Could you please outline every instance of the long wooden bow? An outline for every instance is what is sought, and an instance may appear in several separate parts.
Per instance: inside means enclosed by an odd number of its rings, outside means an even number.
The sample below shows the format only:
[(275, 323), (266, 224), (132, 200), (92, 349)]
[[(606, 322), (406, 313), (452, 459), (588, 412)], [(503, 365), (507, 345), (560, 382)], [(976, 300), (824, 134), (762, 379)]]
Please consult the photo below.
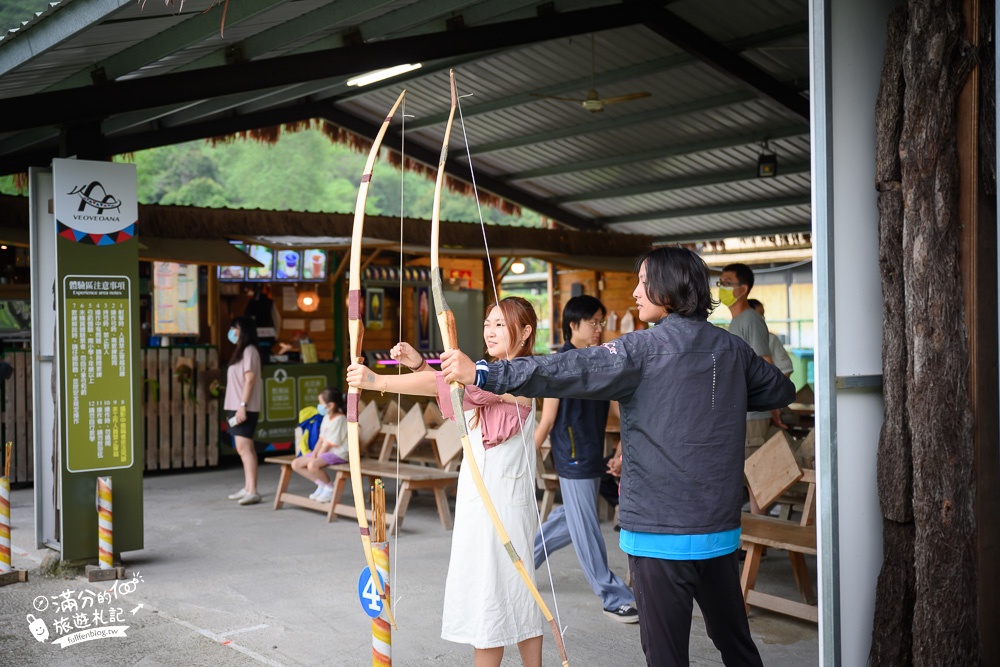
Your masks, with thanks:
[[(361, 356), (364, 328), (360, 318), (360, 291), (361, 251), (366, 201), (374, 164), (385, 134), (396, 111), (406, 95), (405, 89), (399, 96), (387, 115), (374, 141), (362, 175), (355, 212), (351, 251), (348, 304), (349, 316), (349, 333), (350, 363), (356, 363)], [(363, 549), (370, 574), (382, 603), (387, 619), (395, 629), (396, 624), (390, 608), (390, 602), (377, 572), (372, 550), (362, 482), (358, 414), (360, 389), (349, 387), (347, 401), (349, 460), (353, 495)]]
[[(464, 414), (464, 386), (457, 382), (450, 382), (449, 393), (462, 445), (465, 464), (469, 469), (479, 494), (496, 532), (508, 555), (551, 627), (564, 667), (570, 667), (560, 629), (517, 553), (498, 514), (480, 473), (472, 447)], [(445, 299), (439, 261), (440, 205), (450, 136), (457, 104), (457, 91), (454, 71), (450, 70), (451, 107), (446, 127), (438, 166), (432, 210), (431, 259), (432, 293), (445, 351), (458, 348), (456, 319)]]

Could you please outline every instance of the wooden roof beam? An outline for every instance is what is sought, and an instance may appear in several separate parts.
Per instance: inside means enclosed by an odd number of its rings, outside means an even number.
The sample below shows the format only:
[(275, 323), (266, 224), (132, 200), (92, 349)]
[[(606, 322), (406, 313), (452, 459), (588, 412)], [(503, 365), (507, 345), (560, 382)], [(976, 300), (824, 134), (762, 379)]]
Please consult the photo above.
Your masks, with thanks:
[(69, 119), (103, 119), (113, 114), (193, 101), (356, 73), (361, 62), (366, 70), (397, 65), (402, 57), (420, 62), (500, 48), (505, 48), (638, 23), (642, 17), (641, 7), (618, 4), (462, 29), (443, 35), (435, 33), (217, 67), (111, 82), (103, 85), (73, 88), (5, 99), (7, 118), (4, 129), (12, 131), (57, 124)]

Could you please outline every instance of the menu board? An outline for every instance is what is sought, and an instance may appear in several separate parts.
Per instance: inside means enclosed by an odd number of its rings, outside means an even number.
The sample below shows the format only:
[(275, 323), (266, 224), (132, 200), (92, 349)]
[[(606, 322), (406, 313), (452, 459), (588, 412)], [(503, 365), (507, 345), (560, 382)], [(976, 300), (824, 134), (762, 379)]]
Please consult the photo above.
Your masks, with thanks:
[(298, 280), (300, 276), (301, 258), (299, 251), (293, 250), (279, 250), (276, 254), (275, 280)]
[(198, 270), (197, 265), (153, 261), (153, 292), (154, 310), (153, 333), (159, 335), (199, 335)]
[(245, 249), (248, 254), (263, 265), (258, 267), (249, 267), (247, 270), (247, 280), (254, 281), (267, 281), (272, 279), (273, 273), (274, 251), (266, 246), (256, 245), (250, 245)]
[(320, 281), (326, 279), (327, 273), (327, 251), (322, 249), (309, 249), (302, 252), (303, 265), (302, 266), (302, 279), (307, 280)]
[(132, 464), (132, 411), (130, 385), (132, 381), (130, 287), (129, 277), (119, 275), (97, 276), (69, 276), (64, 279), (65, 319), (65, 378), (68, 397), (67, 434), (73, 446), (67, 448), (68, 455), (67, 468), (70, 472), (126, 467)]
[(328, 251), (324, 249), (293, 250), (289, 249), (276, 250), (262, 245), (253, 245), (233, 244), (264, 265), (260, 267), (224, 266), (219, 267), (219, 280), (224, 281), (273, 281), (277, 282), (326, 281), (328, 273)]
[[(246, 267), (242, 266), (219, 266), (219, 279), (223, 281), (242, 281), (246, 279)], [(245, 250), (245, 245), (240, 243), (232, 244), (235, 248), (242, 251)]]

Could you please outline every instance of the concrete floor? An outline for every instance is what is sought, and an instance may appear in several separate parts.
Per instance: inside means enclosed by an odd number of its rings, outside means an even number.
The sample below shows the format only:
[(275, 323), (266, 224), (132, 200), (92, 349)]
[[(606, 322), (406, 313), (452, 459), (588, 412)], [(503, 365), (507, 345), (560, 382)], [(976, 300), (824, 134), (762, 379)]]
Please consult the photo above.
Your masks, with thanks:
[[(129, 574), (142, 576), (134, 591), (102, 608), (121, 607), (127, 638), (103, 638), (62, 648), (52, 644), (58, 614), (32, 608), (39, 596), (51, 599), (69, 590), (76, 599), (87, 589), (96, 594), (111, 588), (72, 572), (46, 577), (37, 569), (50, 550), (34, 548), (33, 497), (30, 487), (12, 491), (12, 549), (14, 567), (31, 570), (30, 581), (0, 588), (0, 665), (41, 666), (135, 665), (139, 666), (370, 665), (371, 623), (358, 607), (357, 580), (364, 563), (354, 519), (342, 519), (329, 525), (320, 513), (292, 507), (271, 510), (278, 467), (264, 464), (259, 474), (264, 503), (242, 508), (225, 496), (241, 485), (242, 473), (237, 467), (146, 476), (145, 483), (145, 549), (121, 555)], [(395, 613), (399, 628), (393, 634), (393, 661), (398, 665), (471, 665), (471, 648), (439, 639), (440, 619), (451, 534), (441, 528), (431, 494), (422, 494), (413, 499), (402, 532), (393, 544)], [(572, 666), (644, 664), (637, 625), (622, 625), (603, 616), (598, 598), (591, 593), (572, 549), (564, 549), (550, 556), (558, 607)], [(750, 625), (766, 666), (801, 667), (818, 664), (817, 626), (761, 611), (751, 613)], [(792, 592), (792, 576), (785, 553), (772, 550), (762, 563), (759, 589)], [(692, 626), (691, 665), (722, 665), (696, 608)], [(603, 523), (612, 569), (623, 575), (626, 561), (609, 522)], [(28, 627), (28, 613), (44, 620), (52, 633), (47, 642), (36, 642)], [(544, 665), (560, 664), (552, 639), (544, 637)], [(555, 612), (545, 566), (537, 573), (539, 587)], [(290, 490), (309, 494), (311, 485), (297, 476)], [(503, 665), (520, 665), (515, 651), (507, 651)]]

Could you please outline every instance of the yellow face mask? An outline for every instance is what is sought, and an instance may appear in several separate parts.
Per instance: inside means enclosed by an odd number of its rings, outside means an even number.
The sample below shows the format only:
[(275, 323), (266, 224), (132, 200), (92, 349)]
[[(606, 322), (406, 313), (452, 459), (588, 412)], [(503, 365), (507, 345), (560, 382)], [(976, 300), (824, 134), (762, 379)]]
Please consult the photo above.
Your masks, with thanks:
[(718, 289), (720, 302), (727, 307), (733, 306), (737, 299), (734, 294), (734, 288), (730, 286), (720, 286)]

